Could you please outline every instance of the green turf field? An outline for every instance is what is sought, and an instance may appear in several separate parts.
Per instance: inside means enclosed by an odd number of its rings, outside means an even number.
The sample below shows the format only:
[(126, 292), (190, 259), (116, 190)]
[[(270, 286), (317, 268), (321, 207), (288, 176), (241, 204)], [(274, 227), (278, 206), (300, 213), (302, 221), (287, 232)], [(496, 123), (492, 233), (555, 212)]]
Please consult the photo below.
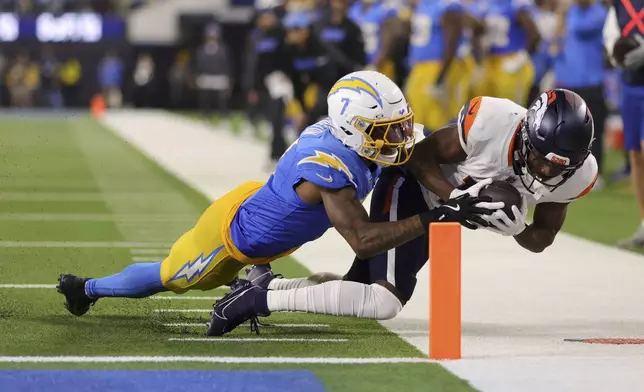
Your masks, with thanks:
[[(273, 357), (360, 358), (423, 357), (420, 352), (373, 321), (294, 314), (279, 314), (269, 319), (275, 326), (263, 328), (260, 336), (253, 335), (243, 326), (224, 338), (243, 339), (234, 342), (224, 339), (204, 340), (205, 323), (215, 297), (225, 291), (188, 293), (183, 300), (163, 294), (146, 300), (102, 300), (85, 316), (76, 319), (63, 308), (63, 298), (52, 287), (60, 273), (68, 272), (86, 276), (100, 276), (117, 272), (130, 263), (160, 260), (175, 239), (191, 225), (208, 204), (208, 200), (166, 173), (131, 147), (90, 119), (81, 117), (68, 120), (46, 118), (1, 120), (0, 152), (0, 306), (0, 357), (103, 356), (185, 356), (257, 358)], [(176, 363), (21, 363), (0, 361), (0, 368), (11, 369), (274, 369), (310, 369), (329, 391), (473, 391), (468, 385), (435, 364), (225, 364), (184, 362)], [(289, 276), (305, 276), (308, 272), (290, 258), (275, 263), (275, 270)], [(293, 339), (297, 341), (275, 341), (269, 339)]]

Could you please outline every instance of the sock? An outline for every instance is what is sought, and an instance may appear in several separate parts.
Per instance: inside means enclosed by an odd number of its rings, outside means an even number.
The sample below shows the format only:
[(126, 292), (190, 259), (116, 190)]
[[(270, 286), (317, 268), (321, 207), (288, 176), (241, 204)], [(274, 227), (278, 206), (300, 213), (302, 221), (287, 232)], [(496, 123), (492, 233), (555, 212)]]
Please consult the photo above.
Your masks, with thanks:
[(161, 261), (156, 263), (140, 263), (130, 265), (118, 274), (98, 279), (91, 279), (86, 282), (85, 287), (86, 294), (93, 299), (104, 297), (116, 297), (139, 298), (147, 297), (160, 292), (167, 291), (161, 281), (160, 274)]
[(301, 288), (311, 286), (318, 284), (318, 283), (314, 281), (307, 278), (297, 278), (289, 279), (279, 278), (275, 278), (270, 281), (268, 286), (268, 290), (287, 290)]
[(347, 316), (383, 320), (395, 317), (402, 308), (402, 304), (396, 296), (383, 286), (376, 284), (369, 285), (348, 281), (331, 281), (316, 285), (297, 289), (268, 291), (266, 297), (267, 307), (270, 312), (291, 311), (342, 316)]
[(641, 227), (644, 228), (644, 218), (641, 222)]

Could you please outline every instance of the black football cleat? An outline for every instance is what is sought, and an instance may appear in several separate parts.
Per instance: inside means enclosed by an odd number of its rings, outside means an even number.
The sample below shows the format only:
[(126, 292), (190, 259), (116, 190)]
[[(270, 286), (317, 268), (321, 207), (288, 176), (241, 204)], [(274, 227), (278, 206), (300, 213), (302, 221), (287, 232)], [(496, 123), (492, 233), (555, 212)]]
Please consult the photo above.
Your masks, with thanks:
[(85, 283), (91, 278), (83, 278), (68, 274), (61, 274), (58, 279), (59, 284), (56, 287), (58, 292), (64, 295), (66, 299), (65, 308), (71, 313), (76, 316), (83, 316), (97, 301), (97, 299), (92, 299), (88, 297), (85, 291)]
[(270, 282), (276, 278), (282, 278), (283, 276), (279, 274), (273, 274), (270, 264), (257, 264), (251, 268), (246, 270), (246, 279), (255, 285), (267, 290)]
[(250, 331), (259, 334), (259, 325), (258, 316), (264, 317), (270, 315), (267, 305), (266, 298), (267, 291), (257, 286), (246, 280), (240, 279), (240, 284), (231, 292), (227, 294), (215, 303), (206, 334), (208, 336), (221, 336), (235, 329), (235, 328), (250, 319)]

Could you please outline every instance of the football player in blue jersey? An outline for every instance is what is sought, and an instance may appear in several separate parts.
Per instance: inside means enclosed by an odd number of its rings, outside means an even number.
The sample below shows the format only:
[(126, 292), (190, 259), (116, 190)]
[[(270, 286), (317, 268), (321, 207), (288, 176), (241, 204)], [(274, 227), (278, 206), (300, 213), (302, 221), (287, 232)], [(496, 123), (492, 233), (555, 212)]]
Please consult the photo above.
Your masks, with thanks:
[(477, 89), (477, 94), (509, 99), (521, 105), (526, 104), (530, 88), (535, 77), (535, 71), (530, 57), (537, 49), (541, 40), (541, 36), (534, 20), (533, 13), (534, 5), (533, 0), (493, 0), (488, 2), (488, 7), (485, 14), (486, 32), (485, 41), (487, 45), (488, 55), (484, 62), (485, 75)]
[[(482, 216), (503, 207), (503, 203), (492, 203), (478, 198), (478, 191), (484, 182), (449, 200), (443, 206), (397, 222), (372, 223), (361, 202), (373, 189), (382, 167), (403, 165), (409, 160), (414, 148), (413, 113), (399, 87), (384, 75), (373, 71), (360, 71), (345, 76), (336, 82), (328, 94), (329, 117), (309, 127), (279, 160), (275, 171), (266, 182), (246, 182), (212, 203), (199, 219), (194, 227), (179, 238), (162, 262), (132, 264), (117, 274), (99, 279), (90, 279), (64, 274), (59, 277), (58, 291), (66, 297), (66, 307), (73, 315), (82, 316), (99, 298), (108, 297), (142, 298), (167, 290), (180, 294), (192, 289), (209, 290), (232, 283), (245, 265), (267, 263), (289, 254), (305, 243), (317, 239), (331, 227), (335, 227), (359, 257), (364, 258), (383, 252), (425, 234), (430, 222), (458, 222), (470, 228), (486, 224)], [(356, 282), (342, 282), (345, 284), (312, 293), (318, 306), (328, 307), (339, 292), (366, 290), (369, 299), (380, 299), (380, 303), (371, 303), (364, 306), (382, 306), (382, 301), (395, 304), (399, 301), (384, 286), (372, 285), (355, 286)], [(208, 335), (221, 335), (253, 316), (237, 306), (216, 309), (208, 331)], [(250, 282), (244, 282), (226, 300), (240, 305), (249, 300), (255, 300)]]
[(435, 131), (456, 116), (462, 102), (455, 106), (452, 102), (465, 97), (458, 97), (460, 78), (456, 57), (463, 33), (463, 5), (453, 0), (441, 0), (437, 1), (421, 0), (416, 5), (411, 21), (411, 31), (408, 62), (410, 67), (410, 72), (406, 85), (406, 94), (417, 113), (416, 121), (422, 124), (430, 131)]
[(367, 57), (367, 64), (368, 68), (381, 72), (390, 78), (394, 78), (394, 62), (389, 58), (393, 49), (393, 44), (398, 33), (399, 26), (397, 21), (395, 8), (381, 0), (357, 0), (349, 10), (348, 16), (361, 28)]

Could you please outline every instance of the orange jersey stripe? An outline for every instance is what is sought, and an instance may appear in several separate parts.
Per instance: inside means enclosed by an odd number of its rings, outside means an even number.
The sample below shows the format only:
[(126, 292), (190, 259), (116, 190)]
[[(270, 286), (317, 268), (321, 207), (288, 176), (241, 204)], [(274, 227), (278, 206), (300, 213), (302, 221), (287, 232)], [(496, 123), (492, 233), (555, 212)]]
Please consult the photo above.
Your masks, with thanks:
[(462, 136), (465, 143), (467, 142), (468, 135), (473, 125), (481, 105), (482, 97), (476, 97), (468, 102), (464, 108), (465, 114), (462, 119), (461, 122)]
[(521, 124), (520, 124), (515, 131), (510, 142), (508, 153), (508, 166), (513, 166), (513, 154), (515, 146), (515, 143), (516, 137), (521, 128)]
[(595, 184), (598, 178), (598, 171), (590, 185), (583, 190), (575, 199), (578, 199), (584, 196), (590, 192)]

